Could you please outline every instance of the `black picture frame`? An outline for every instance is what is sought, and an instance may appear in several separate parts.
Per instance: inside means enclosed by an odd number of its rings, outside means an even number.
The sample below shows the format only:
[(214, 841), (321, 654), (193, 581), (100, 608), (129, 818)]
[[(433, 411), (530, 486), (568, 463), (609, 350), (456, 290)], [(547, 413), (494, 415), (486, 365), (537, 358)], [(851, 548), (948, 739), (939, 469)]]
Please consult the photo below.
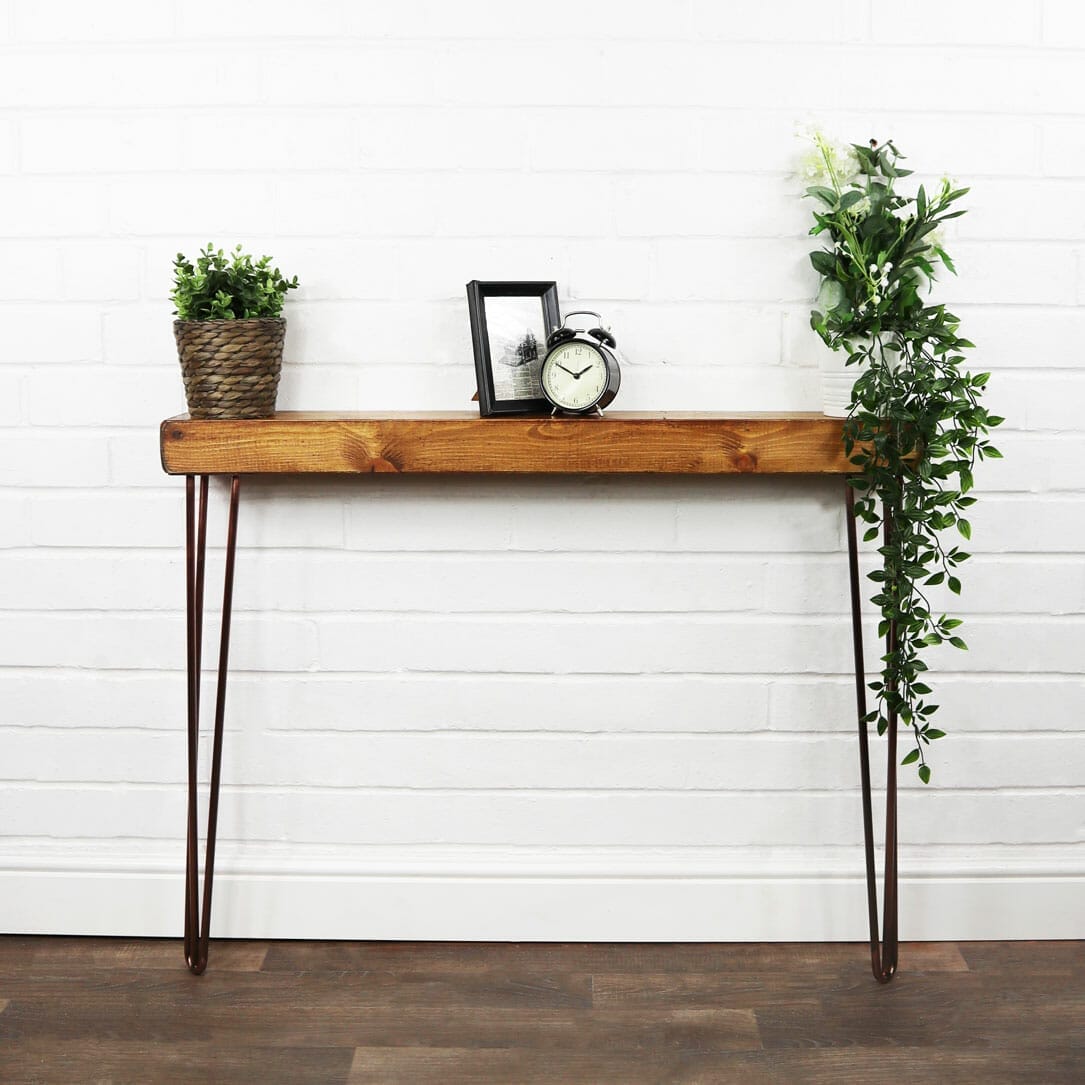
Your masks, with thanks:
[(561, 325), (556, 283), (544, 281), (472, 281), (466, 286), (477, 381), (480, 416), (486, 416), (549, 411), (550, 406), (542, 391), (540, 373), (548, 336)]

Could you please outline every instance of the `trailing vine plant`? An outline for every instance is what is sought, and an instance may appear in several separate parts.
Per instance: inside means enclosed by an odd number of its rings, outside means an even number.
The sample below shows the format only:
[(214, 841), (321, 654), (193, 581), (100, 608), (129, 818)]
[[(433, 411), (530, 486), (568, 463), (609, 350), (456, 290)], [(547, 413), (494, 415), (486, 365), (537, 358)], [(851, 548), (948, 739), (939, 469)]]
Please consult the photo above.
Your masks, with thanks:
[(887, 637), (880, 678), (871, 684), (877, 705), (866, 717), (883, 735), (894, 718), (911, 730), (915, 742), (901, 764), (916, 764), (921, 781), (931, 781), (926, 747), (945, 733), (931, 723), (939, 706), (931, 700), (924, 650), (943, 643), (965, 650), (960, 619), (939, 612), (929, 597), (941, 585), (960, 595), (959, 567), (970, 555), (943, 535), (951, 528), (966, 542), (972, 536), (967, 510), (974, 504), (973, 471), (977, 460), (1001, 457), (985, 436), (1003, 420), (980, 405), (990, 374), (971, 374), (961, 368), (972, 343), (958, 335), (959, 320), (942, 305), (928, 303), (927, 296), (939, 266), (956, 273), (941, 236), (942, 224), (965, 213), (954, 205), (969, 191), (943, 179), (932, 194), (921, 184), (912, 196), (896, 192), (896, 183), (913, 172), (898, 166), (903, 157), (891, 141), (839, 148), (818, 133), (806, 167), (807, 196), (817, 201), (811, 232), (829, 243), (809, 254), (821, 284), (810, 324), (832, 350), (846, 350), (857, 375), (844, 431), (845, 452), (860, 471), (852, 478), (855, 516), (867, 525), (864, 542), (881, 537), (881, 565), (868, 575), (878, 588), (871, 600), (880, 610), (879, 637)]

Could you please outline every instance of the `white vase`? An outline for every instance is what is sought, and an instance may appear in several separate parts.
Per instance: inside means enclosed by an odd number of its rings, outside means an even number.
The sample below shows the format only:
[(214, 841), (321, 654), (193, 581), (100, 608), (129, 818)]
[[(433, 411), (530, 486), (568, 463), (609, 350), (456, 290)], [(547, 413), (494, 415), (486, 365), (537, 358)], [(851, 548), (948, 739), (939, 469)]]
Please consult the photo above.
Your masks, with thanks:
[(848, 416), (852, 390), (855, 381), (865, 370), (869, 363), (865, 361), (854, 365), (847, 365), (848, 357), (856, 350), (868, 350), (870, 340), (853, 340), (850, 350), (845, 347), (835, 351), (831, 350), (822, 343), (819, 365), (822, 403), (822, 413), (831, 418), (844, 418)]

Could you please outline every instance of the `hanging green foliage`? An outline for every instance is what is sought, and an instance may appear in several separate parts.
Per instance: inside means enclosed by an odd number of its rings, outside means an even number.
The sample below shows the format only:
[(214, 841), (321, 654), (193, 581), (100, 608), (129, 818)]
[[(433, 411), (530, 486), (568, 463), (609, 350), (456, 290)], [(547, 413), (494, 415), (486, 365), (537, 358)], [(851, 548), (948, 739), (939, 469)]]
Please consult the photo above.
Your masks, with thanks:
[(845, 451), (860, 471), (848, 481), (856, 489), (855, 515), (867, 525), (864, 541), (881, 538), (879, 567), (869, 574), (877, 589), (871, 600), (880, 610), (879, 636), (887, 638), (880, 679), (871, 684), (877, 704), (867, 717), (884, 734), (893, 718), (912, 731), (915, 742), (901, 763), (916, 764), (923, 783), (931, 779), (926, 747), (945, 734), (931, 722), (938, 709), (928, 682), (924, 650), (945, 643), (964, 650), (960, 619), (939, 612), (928, 597), (941, 585), (960, 594), (959, 566), (970, 557), (956, 541), (972, 537), (967, 511), (973, 504), (973, 471), (977, 460), (1001, 457), (985, 436), (1003, 421), (980, 405), (990, 374), (964, 371), (964, 352), (974, 345), (958, 334), (959, 319), (927, 296), (940, 268), (956, 273), (941, 236), (944, 223), (965, 213), (954, 205), (969, 191), (943, 179), (932, 194), (921, 184), (911, 196), (896, 191), (897, 180), (911, 175), (893, 142), (838, 148), (818, 134), (807, 167), (807, 196), (817, 201), (811, 233), (828, 243), (809, 255), (821, 283), (811, 325), (832, 350), (846, 350), (857, 372), (844, 433)]

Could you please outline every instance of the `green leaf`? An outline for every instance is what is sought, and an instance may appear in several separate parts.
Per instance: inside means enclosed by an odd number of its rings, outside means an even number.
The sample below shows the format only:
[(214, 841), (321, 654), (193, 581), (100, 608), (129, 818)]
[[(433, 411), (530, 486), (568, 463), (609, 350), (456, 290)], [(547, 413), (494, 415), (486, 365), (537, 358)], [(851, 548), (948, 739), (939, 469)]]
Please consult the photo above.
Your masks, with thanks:
[(905, 756), (901, 762), (901, 766), (907, 766), (919, 760), (920, 752), (918, 748), (912, 750)]
[(971, 539), (971, 526), (969, 521), (964, 519), (958, 519), (957, 526), (960, 533), (965, 539)]
[(924, 784), (929, 784), (931, 776), (931, 770), (929, 766), (925, 764), (919, 766), (918, 773), (921, 780)]
[[(822, 281), (815, 304), (818, 308), (835, 317), (842, 318), (845, 309), (850, 313), (847, 296), (843, 286), (835, 278), (825, 277)], [(835, 264), (824, 274), (835, 275)]]
[(837, 205), (837, 198), (834, 191), (823, 186), (812, 186), (807, 188), (805, 194), (818, 199), (825, 203), (830, 209), (835, 209)]
[[(938, 246), (933, 246), (934, 250), (948, 270), (956, 276), (957, 272), (954, 263), (942, 247)], [(945, 216), (946, 218), (957, 217), (954, 215), (949, 216)]]

